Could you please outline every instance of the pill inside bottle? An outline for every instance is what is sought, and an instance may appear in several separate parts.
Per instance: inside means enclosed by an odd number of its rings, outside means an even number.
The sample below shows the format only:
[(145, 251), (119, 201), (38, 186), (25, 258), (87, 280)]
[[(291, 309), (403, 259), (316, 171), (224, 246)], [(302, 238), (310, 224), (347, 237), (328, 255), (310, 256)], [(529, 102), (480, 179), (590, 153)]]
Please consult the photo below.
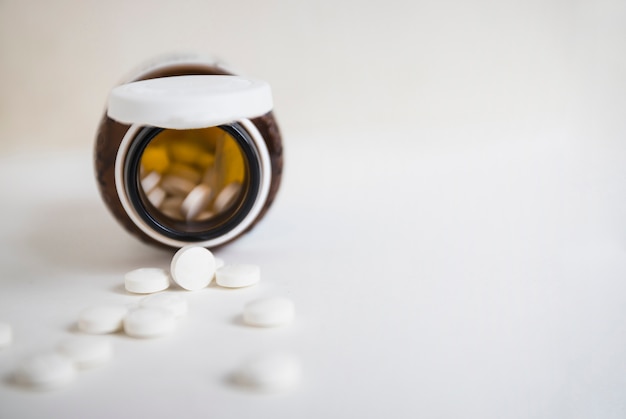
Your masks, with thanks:
[[(236, 139), (227, 131), (219, 127), (187, 130), (155, 129), (138, 159), (139, 165), (135, 168), (138, 197), (142, 205), (157, 223), (176, 230), (192, 233), (225, 224), (237, 213), (237, 209), (244, 205), (246, 195), (250, 188), (250, 160)], [(154, 191), (161, 189), (162, 198), (155, 202), (150, 198)], [(158, 178), (158, 182), (151, 181)]]

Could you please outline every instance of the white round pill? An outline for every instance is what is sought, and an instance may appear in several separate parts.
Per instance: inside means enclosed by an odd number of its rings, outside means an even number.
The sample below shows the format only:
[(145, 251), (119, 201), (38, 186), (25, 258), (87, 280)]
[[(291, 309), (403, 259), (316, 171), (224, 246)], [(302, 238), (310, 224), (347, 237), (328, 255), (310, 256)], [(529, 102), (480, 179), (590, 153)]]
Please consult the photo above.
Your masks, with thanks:
[(70, 359), (62, 355), (55, 353), (45, 353), (28, 358), (21, 363), (16, 370), (14, 376), (16, 383), (36, 389), (51, 389), (59, 387), (70, 382), (75, 378), (76, 372), (75, 366)]
[(96, 306), (88, 308), (80, 313), (78, 321), (78, 329), (83, 332), (93, 334), (101, 334), (114, 333), (121, 329), (123, 319), (128, 312), (127, 308), (122, 306), (108, 305), (101, 306)]
[(172, 312), (175, 317), (180, 317), (188, 313), (188, 305), (186, 299), (179, 295), (172, 293), (157, 293), (143, 298), (139, 303), (139, 307), (150, 308), (159, 308), (166, 309)]
[(187, 290), (198, 290), (207, 286), (212, 280), (215, 274), (215, 259), (212, 253), (205, 248), (197, 246), (192, 245), (184, 247), (177, 251), (172, 260), (171, 265), (171, 274), (173, 279), (178, 285)]
[(71, 338), (67, 338), (58, 345), (57, 351), (71, 360), (77, 368), (84, 369), (99, 366), (110, 360), (113, 352), (111, 340), (102, 336), (76, 336)]
[(262, 355), (249, 360), (241, 365), (234, 375), (235, 382), (243, 386), (263, 391), (277, 391), (289, 389), (299, 382), (301, 374), (301, 367), (298, 358), (289, 353), (277, 352)]
[(275, 297), (256, 299), (248, 303), (244, 306), (243, 315), (243, 319), (245, 323), (252, 326), (267, 327), (273, 327), (287, 324), (293, 321), (295, 311), (293, 302), (287, 298)]
[(145, 308), (141, 307), (130, 311), (124, 319), (123, 323), (125, 333), (130, 336), (140, 338), (150, 338), (157, 337), (171, 333), (175, 328), (175, 318), (173, 313), (169, 310), (161, 308)]
[(215, 275), (217, 284), (223, 287), (234, 288), (244, 287), (254, 285), (260, 281), (260, 268), (258, 265), (248, 264), (237, 264), (235, 265), (225, 265), (216, 271)]
[(13, 334), (11, 326), (8, 323), (0, 322), (0, 349), (6, 347), (7, 347), (12, 343), (13, 339)]
[(144, 294), (158, 292), (167, 289), (170, 285), (170, 280), (169, 275), (165, 270), (158, 268), (141, 268), (129, 272), (125, 274), (125, 287), (127, 291), (134, 293)]
[(207, 184), (199, 184), (187, 195), (182, 203), (181, 210), (185, 217), (188, 221), (197, 219), (200, 213), (206, 208), (210, 201), (212, 196), (212, 190)]

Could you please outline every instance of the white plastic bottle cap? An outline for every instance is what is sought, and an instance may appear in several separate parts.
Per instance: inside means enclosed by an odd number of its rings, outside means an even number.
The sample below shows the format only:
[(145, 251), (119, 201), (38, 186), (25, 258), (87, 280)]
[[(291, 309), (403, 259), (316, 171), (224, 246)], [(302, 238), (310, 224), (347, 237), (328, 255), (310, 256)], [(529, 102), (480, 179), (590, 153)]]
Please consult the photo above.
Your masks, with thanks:
[(179, 249), (174, 256), (171, 263), (171, 274), (174, 281), (183, 288), (191, 291), (198, 290), (207, 286), (212, 280), (215, 274), (215, 259), (212, 253), (208, 249), (198, 246), (190, 245)]
[(249, 360), (242, 364), (235, 374), (234, 379), (238, 384), (258, 390), (263, 391), (279, 391), (286, 390), (296, 385), (300, 379), (301, 371), (300, 361), (293, 355), (289, 353), (277, 352), (265, 354)]
[(171, 333), (175, 328), (176, 324), (174, 314), (169, 310), (161, 308), (138, 308), (130, 311), (123, 321), (125, 333), (130, 336), (140, 338), (152, 338), (162, 336)]
[(125, 274), (125, 286), (126, 290), (133, 293), (144, 294), (162, 291), (168, 288), (170, 284), (169, 274), (165, 270), (158, 268), (141, 268), (129, 272)]
[(252, 326), (267, 327), (271, 327), (283, 325), (290, 323), (294, 317), (294, 305), (292, 301), (286, 298), (278, 297), (269, 297), (252, 301), (245, 305), (243, 312), (243, 319), (245, 323)]
[(82, 311), (79, 316), (78, 323), (78, 329), (84, 333), (97, 334), (102, 334), (113, 333), (121, 329), (123, 319), (128, 312), (127, 308), (123, 306), (107, 305), (101, 306), (93, 306)]
[(77, 368), (84, 369), (99, 366), (110, 360), (113, 352), (112, 347), (111, 340), (106, 337), (100, 336), (76, 336), (71, 338), (68, 338), (61, 342), (57, 348), (58, 352), (72, 360)]
[(150, 308), (159, 308), (166, 309), (172, 312), (176, 318), (186, 315), (188, 311), (188, 305), (186, 299), (179, 295), (172, 293), (157, 293), (143, 298), (139, 303), (139, 307)]
[(254, 118), (270, 111), (273, 106), (270, 86), (264, 81), (246, 79), (241, 77), (220, 75), (188, 75), (152, 79), (134, 82), (116, 87), (110, 93), (108, 104), (108, 116), (116, 121), (128, 124), (135, 124), (174, 129), (192, 129), (216, 126), (242, 119)]
[(245, 287), (253, 285), (260, 281), (260, 268), (258, 265), (248, 264), (243, 264), (229, 265), (227, 264), (217, 270), (215, 275), (217, 284), (222, 287), (235, 288)]
[(25, 360), (19, 365), (14, 375), (15, 380), (18, 384), (41, 390), (57, 388), (72, 381), (75, 378), (76, 372), (74, 365), (70, 359), (62, 355), (55, 353), (47, 353), (36, 355)]
[(12, 343), (13, 339), (13, 335), (11, 326), (8, 323), (0, 322), (0, 349), (8, 346)]

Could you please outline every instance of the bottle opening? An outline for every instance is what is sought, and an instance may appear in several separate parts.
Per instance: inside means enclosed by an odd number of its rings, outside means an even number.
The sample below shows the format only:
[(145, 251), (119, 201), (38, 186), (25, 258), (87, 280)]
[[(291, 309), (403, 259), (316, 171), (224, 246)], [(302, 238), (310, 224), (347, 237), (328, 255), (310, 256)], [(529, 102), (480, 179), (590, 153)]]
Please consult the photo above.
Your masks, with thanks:
[(127, 189), (130, 200), (141, 218), (154, 229), (167, 237), (191, 241), (214, 238), (227, 232), (238, 224), (250, 210), (258, 193), (259, 181), (259, 163), (252, 141), (243, 128), (234, 123), (217, 127), (181, 130), (146, 127), (139, 132), (133, 146), (129, 151), (127, 162)]

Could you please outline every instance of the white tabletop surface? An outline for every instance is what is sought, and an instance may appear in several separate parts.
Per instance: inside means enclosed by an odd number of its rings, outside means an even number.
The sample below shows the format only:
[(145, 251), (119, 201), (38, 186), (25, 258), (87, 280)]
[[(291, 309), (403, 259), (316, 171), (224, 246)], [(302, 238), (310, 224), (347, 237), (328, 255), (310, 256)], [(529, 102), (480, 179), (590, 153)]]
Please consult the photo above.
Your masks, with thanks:
[[(85, 307), (100, 304), (132, 304), (139, 298), (123, 291), (123, 273), (144, 266), (168, 267), (172, 253), (150, 248), (125, 233), (109, 215), (96, 192), (90, 150), (16, 153), (0, 157), (0, 320), (12, 324), (15, 343), (0, 351), (0, 418), (300, 418), (626, 418), (626, 186), (624, 145), (561, 129), (542, 129), (513, 135), (514, 130), (475, 126), (473, 131), (322, 135), (287, 140), (284, 183), (274, 207), (253, 232), (215, 253), (228, 262), (260, 264), (262, 283), (246, 289), (228, 290), (213, 286), (195, 293), (173, 289), (187, 298), (191, 310), (171, 336), (144, 341), (117, 334), (112, 337), (115, 355), (107, 365), (80, 373), (75, 382), (55, 391), (35, 392), (15, 386), (10, 375), (19, 361), (30, 354), (52, 349), (61, 339), (74, 334), (77, 315)], [(302, 381), (293, 390), (276, 394), (259, 394), (235, 387), (228, 378), (244, 359), (273, 349), (292, 352), (302, 361)], [(287, 296), (295, 302), (297, 316), (293, 325), (267, 330), (243, 326), (239, 318), (243, 304), (260, 296)]]

